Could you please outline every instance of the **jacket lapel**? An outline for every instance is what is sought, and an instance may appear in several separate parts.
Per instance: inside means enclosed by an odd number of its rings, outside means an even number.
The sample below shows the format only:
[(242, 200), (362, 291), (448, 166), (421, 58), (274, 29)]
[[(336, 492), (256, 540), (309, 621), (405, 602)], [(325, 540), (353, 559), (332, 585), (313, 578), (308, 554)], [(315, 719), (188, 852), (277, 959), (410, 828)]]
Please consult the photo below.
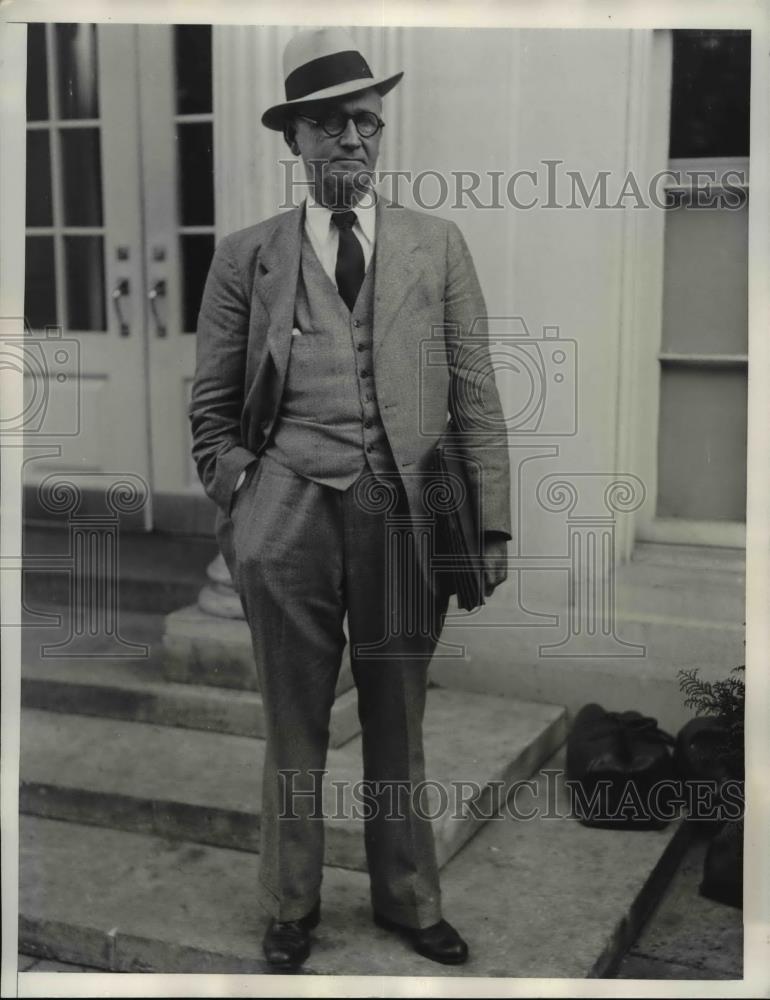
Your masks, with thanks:
[(254, 287), (269, 315), (267, 339), (281, 384), (288, 368), (301, 247), (303, 208), (297, 208), (281, 216), (270, 236), (258, 251)]
[(410, 221), (410, 213), (380, 198), (377, 204), (377, 222), (375, 252), (373, 337), (373, 354), (377, 353), (404, 303), (412, 286), (420, 280), (421, 272), (414, 252), (419, 246), (418, 234)]
[[(299, 269), (304, 211), (301, 207), (284, 214), (258, 252), (254, 288), (270, 316), (267, 338), (280, 380), (284, 379), (290, 352), (295, 300)], [(376, 354), (394, 323), (413, 285), (420, 281), (421, 272), (415, 252), (420, 246), (418, 234), (410, 220), (410, 213), (379, 198), (377, 206), (377, 224), (375, 242), (375, 258), (373, 326), (373, 350)]]

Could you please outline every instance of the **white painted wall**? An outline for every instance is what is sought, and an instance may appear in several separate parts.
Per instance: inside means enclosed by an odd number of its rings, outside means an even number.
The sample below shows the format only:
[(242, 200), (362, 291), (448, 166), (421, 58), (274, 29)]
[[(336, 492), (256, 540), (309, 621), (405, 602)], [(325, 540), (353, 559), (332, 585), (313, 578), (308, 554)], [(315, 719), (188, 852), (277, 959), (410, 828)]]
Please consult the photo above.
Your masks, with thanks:
[[(537, 193), (546, 198), (545, 159), (559, 159), (591, 180), (602, 169), (622, 178), (628, 166), (628, 113), (632, 32), (624, 31), (405, 29), (355, 29), (357, 38), (377, 73), (405, 69), (404, 81), (385, 98), (382, 168), (420, 171), (502, 173), (505, 181), (518, 169), (538, 172)], [(523, 317), (532, 335), (539, 336), (542, 326), (555, 326), (577, 345), (578, 434), (547, 440), (560, 446), (560, 457), (531, 467), (535, 476), (560, 471), (614, 472), (617, 460), (619, 351), (625, 212), (596, 209), (561, 211), (547, 208), (515, 209), (503, 195), (504, 208), (452, 207), (452, 200), (437, 212), (458, 222), (472, 250), (491, 315)], [(276, 161), (290, 157), (281, 137), (258, 124), (262, 110), (282, 97), (281, 51), (296, 28), (222, 27), (215, 29), (215, 91), (217, 215), (222, 234), (273, 214), (281, 203), (283, 170)], [(535, 483), (528, 483), (524, 530), (529, 552), (549, 551), (553, 544), (553, 521), (531, 501)], [(501, 374), (500, 389), (509, 412), (520, 409), (520, 383)], [(425, 200), (437, 198), (438, 182), (428, 178), (421, 189)], [(534, 186), (525, 177), (516, 186), (520, 199), (529, 198)], [(477, 192), (485, 204), (493, 194), (488, 175)], [(409, 205), (409, 187), (399, 188)]]
[[(514, 573), (480, 614), (451, 622), (445, 637), (465, 645), (464, 660), (436, 660), (433, 675), (457, 686), (563, 702), (575, 707), (587, 700), (611, 698), (615, 707), (670, 707), (670, 722), (679, 717), (674, 665), (693, 665), (693, 651), (711, 676), (721, 676), (740, 659), (741, 587), (739, 573), (729, 572), (716, 587), (697, 591), (698, 568), (683, 581), (647, 568), (641, 592), (630, 575), (620, 588), (619, 638), (648, 648), (643, 658), (573, 656), (555, 660), (543, 656), (539, 646), (557, 641), (564, 634), (570, 600), (567, 575), (568, 531), (566, 511), (546, 511), (536, 497), (537, 484), (545, 475), (581, 476), (578, 511), (591, 515), (609, 514), (601, 502), (604, 484), (616, 473), (649, 474), (655, 455), (662, 220), (659, 214), (626, 209), (452, 208), (450, 204), (439, 213), (458, 222), (471, 248), (491, 315), (522, 316), (534, 337), (547, 325), (577, 345), (577, 434), (564, 437), (512, 437), (514, 458), (525, 459), (538, 447), (551, 454), (521, 463), (520, 487), (514, 482), (514, 555), (539, 560), (543, 568)], [(518, 169), (538, 172), (537, 192), (546, 200), (545, 159), (565, 160), (562, 170), (580, 170), (589, 188), (600, 171), (611, 172), (610, 189), (616, 193), (631, 168), (643, 180), (666, 165), (667, 83), (660, 73), (661, 36), (648, 31), (414, 29), (357, 29), (354, 33), (377, 74), (405, 70), (404, 80), (384, 101), (385, 130), (381, 167), (388, 169), (501, 172), (506, 179)], [(215, 92), (217, 213), (223, 233), (271, 215), (280, 203), (281, 174), (276, 161), (288, 154), (281, 138), (258, 124), (262, 110), (282, 97), (280, 52), (295, 28), (215, 28)], [(633, 514), (620, 514), (616, 524), (618, 562), (633, 550)], [(516, 413), (521, 383), (500, 377), (503, 404)], [(694, 597), (686, 611), (667, 612), (682, 585)], [(524, 627), (533, 612), (559, 617), (557, 626)], [(708, 619), (719, 624), (708, 634), (700, 630)], [(478, 196), (487, 201), (490, 187), (482, 183)], [(523, 182), (518, 193), (525, 198), (533, 189)], [(559, 187), (558, 198), (569, 201), (570, 190)], [(612, 677), (626, 683), (606, 688)]]

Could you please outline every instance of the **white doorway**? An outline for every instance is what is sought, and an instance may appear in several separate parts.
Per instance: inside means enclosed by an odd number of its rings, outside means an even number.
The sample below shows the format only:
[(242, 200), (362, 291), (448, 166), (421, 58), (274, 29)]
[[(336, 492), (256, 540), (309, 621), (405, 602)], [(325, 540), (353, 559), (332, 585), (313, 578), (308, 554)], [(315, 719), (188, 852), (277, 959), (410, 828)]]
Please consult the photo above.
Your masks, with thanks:
[[(50, 473), (77, 476), (79, 488), (102, 490), (106, 474), (129, 474), (147, 481), (150, 497), (138, 524), (145, 529), (187, 521), (189, 530), (210, 530), (205, 499), (191, 460), (187, 406), (195, 359), (195, 328), (200, 297), (214, 246), (213, 117), (210, 26), (200, 25), (35, 24), (28, 27), (27, 219), (25, 313), (33, 339), (55, 334), (74, 348), (57, 353), (62, 362), (46, 374), (59, 411), (78, 413), (71, 435), (53, 428), (60, 454), (27, 462), (27, 499)], [(29, 373), (30, 392), (40, 373)]]

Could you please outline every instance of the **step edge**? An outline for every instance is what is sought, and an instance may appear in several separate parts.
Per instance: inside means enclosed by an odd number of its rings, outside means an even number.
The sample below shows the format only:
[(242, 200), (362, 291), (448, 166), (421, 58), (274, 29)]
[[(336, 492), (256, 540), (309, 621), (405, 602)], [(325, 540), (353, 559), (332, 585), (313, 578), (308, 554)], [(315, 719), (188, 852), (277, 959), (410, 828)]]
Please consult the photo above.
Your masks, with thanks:
[[(542, 723), (541, 728), (529, 738), (527, 743), (521, 747), (514, 758), (503, 765), (506, 771), (516, 763), (537, 741), (541, 739), (555, 727), (566, 724), (566, 709), (561, 709), (556, 717), (550, 721)], [(238, 740), (249, 739), (264, 743), (259, 737), (245, 736), (199, 729), (162, 725), (149, 722), (125, 720), (128, 726), (146, 726), (174, 733), (178, 730), (184, 733), (205, 733), (213, 737), (225, 736)], [(74, 786), (62, 785), (52, 782), (33, 780), (25, 776), (24, 767), (24, 755), (22, 754), (21, 763), (20, 784), (34, 784), (65, 788), (71, 791), (78, 791), (103, 795), (120, 794), (137, 801), (145, 801), (127, 793)], [(108, 722), (112, 717), (74, 713), (70, 711), (64, 712), (41, 708), (30, 708), (26, 710), (44, 715), (74, 720), (85, 718)], [(206, 808), (204, 803), (182, 802), (178, 804)], [(430, 780), (442, 781), (442, 777)], [(485, 787), (490, 779), (484, 779)], [(156, 800), (162, 802), (171, 800)], [(179, 735), (180, 742), (183, 737)]]
[[(103, 828), (165, 836), (215, 847), (257, 853), (261, 818), (260, 804), (254, 811), (165, 798), (143, 797), (122, 792), (92, 789), (28, 779), (21, 775), (19, 786), (20, 810), (22, 814)], [(492, 781), (502, 781), (507, 784), (525, 774), (529, 776), (562, 745), (565, 736), (563, 716), (535, 734), (516, 756), (485, 781), (478, 796), (474, 796), (473, 803), (483, 798)], [(450, 825), (446, 816), (433, 827), (440, 851), (442, 868), (481, 829), (486, 821), (472, 816), (465, 816)], [(221, 818), (228, 830), (233, 828), (232, 839), (217, 833), (218, 825), (214, 822), (211, 836), (196, 827), (192, 837), (180, 835), (172, 817), (186, 812), (192, 814), (202, 813), (208, 818)], [(325, 825), (328, 842), (342, 848), (343, 844), (361, 841), (363, 833), (363, 820), (336, 821), (327, 819)], [(66, 814), (74, 808), (94, 809), (98, 805), (110, 811), (110, 820), (99, 822), (97, 815), (75, 818)], [(121, 826), (113, 826), (115, 814), (122, 816)], [(163, 820), (164, 813), (171, 813), (171, 823)], [(351, 870), (362, 870), (359, 864)], [(534, 756), (535, 763), (526, 761)], [(335, 863), (334, 867), (349, 867)]]
[[(161, 973), (193, 971), (200, 973), (202, 969), (157, 967), (141, 962), (141, 952), (151, 947), (167, 947), (191, 961), (200, 961), (208, 965), (220, 962), (233, 966), (227, 972), (250, 971), (244, 967), (252, 961), (234, 952), (230, 953), (155, 937), (145, 937), (135, 932), (121, 930), (119, 925), (109, 931), (90, 925), (83, 919), (58, 920), (41, 913), (30, 914), (25, 908), (25, 900), (21, 899), (19, 910), (19, 949), (31, 955), (79, 964), (116, 972), (151, 971)], [(613, 971), (619, 964), (633, 940), (670, 881), (692, 836), (691, 824), (680, 822), (650, 870), (641, 887), (632, 891), (631, 901), (608, 932), (609, 941), (586, 974), (585, 978), (613, 978)], [(87, 938), (86, 945), (74, 950), (69, 943), (75, 931), (75, 937), (85, 930)], [(123, 959), (119, 951), (124, 942), (133, 950), (139, 949), (140, 955)], [(97, 943), (101, 938), (102, 946), (111, 945), (107, 962)], [(61, 929), (66, 930), (64, 947), (56, 938)], [(300, 971), (313, 975), (312, 958), (310, 966)], [(225, 848), (208, 847), (210, 851), (229, 850)], [(73, 827), (88, 825), (74, 822)]]
[[(185, 698), (190, 701), (210, 697), (223, 701), (233, 700), (262, 702), (262, 695), (253, 689), (228, 688), (221, 686), (188, 683), (168, 680), (126, 682), (118, 679), (92, 680), (82, 680), (75, 678), (44, 676), (25, 676), (22, 665), (21, 685), (41, 687), (48, 684), (98, 691), (115, 691), (121, 693), (144, 693), (156, 695), (170, 695), (174, 697)], [(79, 715), (78, 711), (60, 714)]]
[[(158, 684), (160, 694), (141, 686), (100, 685), (84, 682), (21, 677), (21, 709), (85, 718), (110, 719), (175, 729), (238, 736), (264, 741), (263, 699), (259, 692), (197, 686), (168, 682), (168, 687)], [(335, 698), (330, 717), (330, 749), (339, 749), (360, 734), (354, 689), (349, 689)], [(122, 705), (114, 706), (95, 705), (91, 711), (84, 706), (51, 703), (51, 698), (80, 697), (87, 694), (91, 697), (118, 696), (126, 698)], [(228, 722), (210, 719), (210, 715), (233, 716)], [(174, 718), (174, 713), (191, 713), (187, 718)], [(136, 712), (143, 712), (147, 717), (136, 718)], [(244, 720), (244, 715), (253, 716), (252, 721)], [(82, 690), (63, 692), (62, 688)]]
[[(256, 704), (262, 704), (262, 694), (258, 690), (192, 683), (168, 680), (125, 682), (107, 679), (102, 682), (95, 680), (81, 680), (74, 678), (46, 676), (25, 676), (22, 665), (21, 687), (42, 687), (49, 684), (98, 691), (115, 691), (121, 693), (147, 693), (164, 696), (168, 695), (192, 701), (212, 698), (222, 702), (252, 702)], [(352, 686), (336, 696), (335, 703), (355, 694), (356, 689)], [(48, 711), (76, 716), (82, 714), (74, 711), (60, 712), (55, 709), (34, 708), (35, 711)]]
[(635, 941), (672, 879), (684, 855), (694, 836), (691, 826), (685, 819), (676, 821), (676, 828), (624, 914), (619, 919), (602, 953), (598, 956), (586, 978), (613, 978), (623, 958)]

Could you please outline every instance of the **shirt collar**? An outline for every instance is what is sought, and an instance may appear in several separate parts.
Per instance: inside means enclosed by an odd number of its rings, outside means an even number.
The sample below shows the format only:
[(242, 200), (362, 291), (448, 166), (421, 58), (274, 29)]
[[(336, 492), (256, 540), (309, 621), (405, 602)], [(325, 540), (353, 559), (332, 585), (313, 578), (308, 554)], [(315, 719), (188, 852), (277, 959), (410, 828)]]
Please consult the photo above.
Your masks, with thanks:
[[(306, 197), (306, 224), (316, 239), (321, 242), (327, 240), (330, 232), (332, 211), (316, 202), (311, 192), (309, 190)], [(373, 245), (375, 240), (376, 216), (376, 198), (366, 197), (355, 208), (359, 226), (369, 243)]]

